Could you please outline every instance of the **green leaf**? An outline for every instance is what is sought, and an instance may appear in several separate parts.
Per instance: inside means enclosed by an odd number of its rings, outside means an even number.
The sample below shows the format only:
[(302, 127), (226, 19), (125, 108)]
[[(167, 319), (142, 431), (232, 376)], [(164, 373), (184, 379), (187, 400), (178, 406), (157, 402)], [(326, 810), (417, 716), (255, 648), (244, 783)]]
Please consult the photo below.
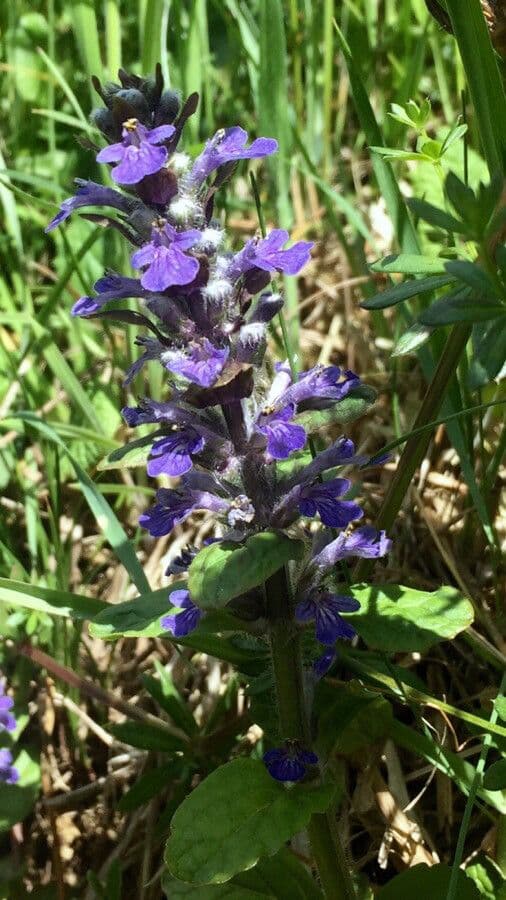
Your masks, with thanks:
[(125, 469), (145, 465), (147, 459), (151, 450), (153, 439), (161, 432), (156, 432), (130, 442), (121, 447), (115, 449), (100, 461), (97, 466), (98, 470), (102, 471), (114, 469)]
[(419, 321), (422, 325), (433, 326), (442, 326), (450, 324), (467, 322), (472, 323), (490, 320), (506, 314), (506, 307), (502, 306), (497, 302), (490, 301), (484, 298), (478, 299), (470, 295), (469, 290), (465, 288), (449, 294), (433, 303), (429, 308), (423, 311), (419, 317)]
[(361, 749), (383, 740), (388, 733), (393, 715), (390, 703), (378, 694), (363, 688), (355, 682), (336, 688), (326, 682), (321, 682), (318, 688), (316, 699), (316, 709), (318, 720), (318, 733), (317, 744), (325, 758), (336, 753), (340, 755), (352, 755)]
[(360, 602), (361, 607), (358, 612), (344, 615), (370, 647), (387, 651), (407, 652), (416, 651), (423, 652), (441, 640), (451, 639), (470, 626), (474, 618), (472, 604), (454, 587), (443, 587), (434, 592), (421, 591), (398, 585), (381, 585), (356, 585), (344, 588), (343, 593), (350, 594)]
[(89, 626), (90, 635), (105, 640), (113, 640), (122, 637), (156, 637), (165, 633), (160, 624), (160, 618), (167, 613), (170, 607), (169, 596), (170, 592), (184, 586), (184, 582), (177, 582), (169, 587), (145, 594), (123, 603), (107, 605), (92, 621)]
[(109, 726), (109, 730), (118, 740), (122, 742), (138, 748), (171, 753), (185, 749), (186, 746), (184, 742), (162, 729), (148, 723), (136, 721), (134, 722), (126, 722)]
[(11, 607), (20, 607), (50, 614), (78, 620), (90, 619), (101, 611), (109, 609), (106, 603), (95, 598), (78, 595), (63, 591), (16, 581), (0, 577), (0, 601)]
[(377, 394), (374, 389), (366, 385), (362, 385), (354, 390), (345, 398), (327, 410), (309, 410), (296, 416), (294, 421), (302, 426), (310, 433), (324, 427), (336, 424), (349, 424), (366, 413), (369, 408), (377, 399)]
[(506, 697), (501, 695), (496, 698), (495, 703), (495, 707), (497, 711), (499, 717), (504, 721), (506, 721)]
[(314, 813), (323, 813), (333, 800), (333, 790), (327, 786), (296, 785), (289, 789), (272, 779), (261, 762), (247, 758), (238, 758), (220, 767), (205, 779), (183, 802), (173, 817), (171, 834), (166, 846), (165, 861), (171, 874), (184, 881), (200, 884), (220, 884), (228, 881), (238, 873), (252, 868), (261, 857), (273, 855), (291, 837), (305, 827)]
[(498, 376), (504, 366), (506, 358), (506, 315), (485, 323), (476, 324), (473, 330), (473, 352), (470, 362), (468, 381), (470, 389), (474, 390), (487, 384)]
[(395, 345), (391, 355), (395, 357), (412, 353), (429, 339), (433, 331), (431, 327), (422, 325), (416, 322), (402, 334)]
[(190, 900), (222, 900), (227, 897), (231, 900), (323, 900), (323, 895), (307, 869), (288, 848), (282, 848), (273, 856), (261, 859), (254, 868), (235, 876), (228, 884), (197, 886), (184, 883), (173, 878), (166, 872), (162, 879), (162, 884), (170, 900), (179, 900), (183, 898)]
[(407, 201), (408, 206), (416, 217), (425, 221), (434, 227), (447, 231), (461, 234), (466, 232), (466, 226), (448, 213), (422, 199), (414, 198), (409, 198)]
[(221, 885), (192, 885), (173, 878), (166, 871), (162, 878), (162, 887), (167, 897), (171, 900), (273, 900), (273, 895), (240, 887), (234, 882)]
[(361, 302), (360, 307), (367, 309), (383, 309), (397, 304), (418, 295), (424, 294), (438, 289), (454, 282), (454, 278), (450, 276), (434, 276), (422, 279), (407, 281), (392, 288), (377, 294)]
[(466, 876), (472, 880), (478, 889), (481, 898), (485, 900), (506, 900), (506, 881), (499, 867), (485, 853), (481, 852), (476, 856), (473, 856), (472, 863), (466, 867), (465, 872)]
[(255, 674), (264, 667), (264, 660), (268, 651), (262, 647), (254, 648), (242, 646), (237, 636), (225, 638), (215, 633), (221, 631), (236, 631), (240, 623), (235, 618), (223, 611), (214, 611), (207, 614), (196, 630), (186, 637), (174, 639), (160, 626), (160, 618), (168, 612), (170, 604), (168, 598), (169, 592), (183, 586), (185, 582), (173, 583), (169, 588), (146, 594), (120, 604), (108, 605), (89, 625), (90, 635), (103, 640), (116, 640), (121, 637), (153, 637), (160, 636), (236, 665), (242, 672)]
[(21, 750), (18, 756), (13, 758), (13, 764), (18, 770), (20, 777), (18, 783), (14, 785), (2, 783), (0, 790), (0, 833), (8, 831), (17, 823), (22, 821), (32, 812), (40, 788), (40, 766), (33, 755), (33, 759), (26, 750)]
[(506, 789), (506, 759), (501, 759), (491, 765), (485, 772), (483, 780), (483, 785), (485, 789), (495, 791)]
[[(451, 868), (443, 863), (430, 867), (424, 864), (419, 864), (398, 875), (385, 887), (378, 892), (378, 900), (404, 900), (408, 897), (419, 898), (430, 898), (430, 900), (446, 900), (451, 874)], [(474, 884), (460, 871), (458, 875), (458, 894), (459, 900), (481, 900)]]
[(303, 551), (303, 543), (290, 539), (281, 533), (268, 531), (249, 537), (243, 545), (227, 542), (213, 544), (201, 550), (192, 562), (189, 569), (188, 587), (193, 598), (203, 609), (217, 609), (225, 606), (227, 602), (264, 582), (290, 560), (301, 558)]
[(391, 274), (396, 273), (412, 275), (416, 275), (445, 274), (445, 259), (405, 253), (390, 255), (370, 265), (372, 271)]
[(466, 260), (452, 260), (447, 262), (445, 267), (448, 273), (468, 286), (472, 288), (474, 293), (479, 296), (497, 296), (494, 286), (490, 279), (484, 270), (474, 263)]

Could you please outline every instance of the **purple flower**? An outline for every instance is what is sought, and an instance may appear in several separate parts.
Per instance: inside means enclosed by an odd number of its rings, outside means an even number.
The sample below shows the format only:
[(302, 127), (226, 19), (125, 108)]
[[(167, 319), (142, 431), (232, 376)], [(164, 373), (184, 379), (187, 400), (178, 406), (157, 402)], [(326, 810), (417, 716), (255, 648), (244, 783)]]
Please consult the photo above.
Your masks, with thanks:
[(178, 490), (160, 488), (156, 494), (156, 503), (142, 514), (139, 519), (139, 524), (148, 530), (152, 536), (159, 537), (170, 533), (174, 527), (182, 522), (195, 510), (226, 511), (229, 506), (228, 502), (207, 491), (194, 490), (185, 488)]
[(141, 278), (141, 284), (147, 291), (163, 291), (172, 285), (186, 285), (194, 280), (199, 270), (199, 264), (198, 260), (183, 253), (200, 240), (200, 232), (196, 230), (177, 232), (175, 228), (164, 220), (160, 219), (153, 229), (151, 241), (134, 253), (131, 258), (131, 265), (136, 269), (147, 267)]
[(169, 600), (174, 607), (179, 608), (179, 612), (169, 614), (163, 617), (160, 622), (162, 628), (170, 632), (176, 637), (184, 637), (194, 630), (198, 625), (203, 613), (192, 601), (189, 591), (185, 589), (179, 589), (172, 592), (169, 596)]
[(304, 487), (301, 492), (299, 502), (300, 514), (311, 517), (319, 513), (322, 523), (330, 527), (346, 527), (350, 522), (363, 517), (363, 511), (354, 501), (345, 501), (337, 499), (349, 490), (351, 483), (348, 479), (340, 478), (335, 478), (327, 481)]
[(360, 604), (353, 597), (336, 595), (322, 588), (317, 588), (312, 590), (296, 605), (295, 616), (298, 622), (303, 623), (315, 621), (316, 629), (316, 637), (319, 642), (327, 646), (332, 646), (337, 639), (351, 639), (356, 633), (352, 626), (341, 617), (342, 612), (355, 612), (360, 608)]
[(111, 170), (111, 176), (116, 183), (125, 185), (136, 184), (146, 176), (156, 173), (163, 167), (168, 155), (166, 147), (156, 146), (162, 142), (167, 140), (176, 132), (173, 125), (163, 125), (151, 130), (147, 128), (136, 119), (132, 117), (123, 123), (122, 136), (122, 141), (111, 145), (101, 150), (96, 157), (99, 163), (119, 163)]
[(12, 764), (13, 758), (11, 753), (8, 749), (2, 748), (0, 751), (0, 782), (8, 784), (14, 784), (18, 782), (20, 776), (18, 771)]
[(304, 428), (291, 422), (295, 412), (294, 404), (289, 404), (275, 411), (268, 407), (261, 412), (257, 419), (256, 426), (257, 430), (265, 436), (267, 440), (266, 450), (269, 457), (280, 460), (288, 458), (292, 452), (303, 449), (307, 436)]
[(318, 756), (313, 752), (308, 750), (298, 741), (290, 740), (285, 742), (283, 746), (269, 750), (264, 754), (263, 759), (270, 775), (278, 781), (285, 782), (295, 782), (299, 781), (304, 777), (308, 766), (313, 766), (318, 764)]
[(4, 730), (10, 732), (14, 731), (16, 727), (16, 722), (15, 718), (10, 711), (14, 706), (14, 702), (12, 698), (5, 694), (5, 681), (0, 682), (0, 732)]
[(248, 147), (246, 146), (248, 138), (247, 132), (238, 125), (225, 130), (218, 131), (213, 138), (207, 142), (201, 154), (196, 159), (188, 176), (188, 183), (193, 187), (199, 187), (210, 174), (225, 163), (237, 161), (243, 159), (261, 158), (276, 152), (278, 145), (276, 140), (268, 138), (258, 138)]
[(76, 179), (74, 183), (78, 184), (78, 189), (75, 195), (63, 201), (57, 214), (45, 228), (46, 233), (50, 232), (68, 218), (75, 209), (88, 206), (106, 206), (127, 212), (132, 205), (132, 199), (125, 196), (113, 189), (93, 182), (80, 179)]
[(153, 477), (164, 474), (174, 477), (182, 475), (192, 468), (192, 456), (201, 452), (205, 445), (205, 440), (192, 426), (181, 426), (174, 424), (171, 433), (160, 437), (154, 441), (149, 455), (147, 469), (148, 474)]
[(91, 315), (99, 311), (104, 304), (110, 301), (136, 297), (142, 297), (146, 293), (138, 279), (126, 277), (113, 273), (109, 273), (96, 281), (94, 288), (100, 296), (95, 297), (85, 296), (80, 298), (74, 305), (71, 310), (72, 316), (86, 316)]
[(339, 367), (318, 365), (307, 371), (299, 373), (298, 380), (286, 392), (285, 399), (298, 405), (307, 404), (312, 407), (322, 405), (314, 402), (320, 400), (336, 402), (340, 401), (354, 389), (360, 385), (360, 378), (354, 373), (348, 370), (343, 372)]
[(312, 668), (314, 674), (318, 680), (324, 677), (329, 671), (337, 658), (337, 653), (333, 650), (327, 650), (320, 656), (313, 661)]
[(221, 373), (229, 356), (229, 348), (219, 348), (212, 344), (206, 337), (201, 342), (193, 341), (185, 349), (171, 350), (165, 351), (162, 356), (162, 360), (166, 368), (175, 374), (180, 375), (204, 388), (211, 387)]
[(265, 239), (250, 239), (241, 251), (232, 258), (227, 274), (234, 280), (254, 268), (258, 268), (267, 272), (283, 272), (288, 275), (295, 275), (306, 265), (310, 258), (310, 252), (313, 246), (312, 242), (299, 242), (285, 250), (281, 249), (289, 238), (288, 231), (277, 229), (270, 232)]
[(386, 555), (390, 550), (392, 542), (386, 535), (385, 531), (378, 532), (371, 526), (364, 526), (348, 534), (344, 531), (315, 556), (313, 561), (316, 566), (323, 569), (332, 567), (340, 560), (354, 556), (365, 558), (378, 558)]

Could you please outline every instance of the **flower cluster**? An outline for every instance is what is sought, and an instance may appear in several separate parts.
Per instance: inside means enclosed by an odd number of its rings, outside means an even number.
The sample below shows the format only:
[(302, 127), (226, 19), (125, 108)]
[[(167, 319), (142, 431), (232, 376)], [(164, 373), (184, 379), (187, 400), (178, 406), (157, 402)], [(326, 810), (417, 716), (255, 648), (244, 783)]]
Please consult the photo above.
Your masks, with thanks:
[[(0, 735), (3, 733), (12, 733), (16, 728), (16, 721), (11, 711), (14, 705), (13, 699), (5, 693), (6, 689), (6, 685), (5, 680), (0, 680)], [(14, 784), (18, 782), (19, 778), (19, 772), (13, 765), (13, 759), (11, 751), (6, 748), (0, 748), (0, 783)]]
[[(385, 534), (366, 527), (352, 528), (364, 515), (359, 505), (347, 496), (352, 484), (339, 470), (363, 464), (349, 438), (342, 437), (313, 458), (307, 448), (310, 412), (330, 409), (361, 387), (358, 376), (331, 364), (295, 374), (285, 361), (270, 369), (265, 358), (269, 325), (284, 303), (271, 283), (276, 274), (297, 275), (310, 259), (312, 244), (303, 240), (288, 246), (289, 234), (280, 228), (251, 238), (237, 251), (230, 250), (222, 224), (214, 215), (214, 196), (239, 161), (264, 158), (276, 152), (276, 140), (261, 137), (251, 142), (240, 126), (217, 131), (194, 160), (178, 148), (184, 124), (197, 106), (194, 94), (180, 107), (176, 94), (165, 90), (159, 69), (154, 79), (144, 79), (119, 71), (121, 85), (95, 85), (107, 108), (96, 111), (92, 118), (110, 144), (98, 152), (97, 161), (111, 164), (111, 178), (123, 191), (81, 180), (75, 195), (64, 202), (47, 230), (61, 224), (75, 209), (107, 207), (100, 219), (119, 229), (132, 245), (131, 265), (137, 276), (108, 272), (95, 283), (95, 294), (78, 299), (72, 314), (83, 317), (103, 315), (141, 324), (147, 332), (136, 340), (143, 351), (125, 377), (130, 384), (147, 361), (155, 361), (166, 370), (167, 394), (162, 402), (144, 398), (122, 410), (128, 426), (153, 425), (147, 466), (148, 474), (179, 479), (175, 485), (159, 487), (154, 504), (141, 515), (140, 522), (154, 538), (166, 535), (196, 511), (209, 510), (215, 515), (219, 539), (240, 543), (259, 531), (270, 529), (308, 538), (313, 519), (334, 532), (319, 528), (314, 548), (309, 552), (296, 593), (296, 620), (303, 625), (314, 621), (316, 638), (323, 646), (324, 656), (314, 664), (318, 676), (331, 665), (335, 640), (355, 634), (343, 615), (358, 608), (355, 599), (335, 593), (328, 585), (328, 575), (339, 561), (351, 556), (380, 557), (390, 548)], [(177, 589), (169, 596), (172, 607), (161, 625), (178, 638), (197, 627), (203, 614), (187, 590)], [(265, 758), (274, 777), (299, 779), (314, 756), (294, 747)], [(125, 298), (138, 298), (142, 314), (119, 308)], [(195, 552), (189, 550), (171, 571), (181, 572), (190, 564)]]

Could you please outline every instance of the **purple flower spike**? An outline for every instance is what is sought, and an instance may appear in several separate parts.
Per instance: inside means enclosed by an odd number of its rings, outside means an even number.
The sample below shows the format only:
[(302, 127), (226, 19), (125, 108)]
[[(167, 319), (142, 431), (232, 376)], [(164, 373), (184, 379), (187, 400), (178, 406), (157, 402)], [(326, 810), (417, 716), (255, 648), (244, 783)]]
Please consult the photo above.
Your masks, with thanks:
[(229, 355), (229, 348), (217, 348), (205, 337), (201, 343), (192, 342), (186, 350), (168, 350), (162, 356), (162, 360), (166, 368), (175, 374), (180, 375), (204, 388), (211, 387), (222, 372)]
[(139, 523), (142, 527), (146, 528), (152, 536), (159, 537), (170, 533), (175, 526), (181, 523), (195, 510), (209, 510), (217, 512), (228, 510), (229, 506), (228, 502), (209, 492), (189, 489), (175, 490), (162, 488), (157, 491), (156, 498), (156, 503), (140, 516)]
[(86, 316), (91, 315), (99, 311), (104, 304), (110, 301), (118, 300), (128, 298), (143, 297), (146, 292), (138, 279), (126, 277), (113, 273), (109, 273), (101, 278), (95, 283), (94, 287), (98, 294), (96, 297), (85, 296), (80, 298), (74, 305), (71, 310), (72, 316)]
[(125, 196), (113, 189), (93, 182), (80, 179), (75, 179), (78, 189), (74, 196), (63, 201), (57, 214), (45, 228), (45, 232), (48, 233), (58, 226), (69, 217), (74, 210), (88, 206), (105, 206), (127, 212), (132, 205), (132, 199)]
[(20, 778), (18, 770), (12, 765), (13, 758), (11, 753), (8, 749), (2, 748), (0, 751), (0, 782), (8, 784), (16, 784)]
[(194, 630), (198, 625), (203, 613), (192, 601), (189, 591), (185, 589), (180, 589), (172, 592), (169, 596), (169, 600), (174, 607), (179, 608), (180, 611), (163, 617), (160, 622), (162, 628), (170, 632), (176, 637), (184, 637)]
[(276, 748), (269, 750), (264, 754), (263, 759), (270, 775), (275, 779), (282, 782), (296, 782), (301, 780), (306, 774), (307, 766), (318, 765), (318, 758), (316, 754), (306, 749), (297, 741), (286, 741), (282, 747)]
[(168, 155), (167, 148), (157, 145), (169, 139), (176, 132), (173, 125), (163, 125), (151, 130), (147, 128), (136, 119), (132, 118), (123, 123), (122, 136), (122, 141), (111, 145), (101, 150), (96, 157), (99, 163), (119, 163), (111, 170), (111, 176), (116, 183), (128, 185), (136, 184), (146, 176), (156, 173), (163, 167)]
[(343, 372), (338, 366), (324, 366), (318, 365), (307, 371), (299, 374), (298, 381), (289, 388), (286, 394), (286, 399), (299, 405), (304, 403), (313, 408), (322, 405), (318, 400), (337, 402), (343, 399), (354, 389), (360, 385), (360, 378), (354, 373), (348, 370)]
[(299, 242), (285, 250), (282, 249), (289, 237), (288, 231), (275, 229), (264, 239), (250, 239), (241, 251), (232, 259), (228, 273), (229, 277), (235, 280), (255, 267), (268, 272), (282, 272), (288, 275), (295, 275), (308, 263), (313, 243), (309, 242)]
[(199, 187), (210, 174), (225, 163), (246, 159), (261, 158), (272, 154), (277, 151), (278, 145), (276, 140), (268, 138), (258, 138), (248, 147), (246, 146), (248, 139), (247, 131), (238, 126), (224, 130), (218, 131), (214, 137), (206, 143), (205, 148), (195, 161), (188, 177), (189, 184), (195, 188)]
[(336, 478), (315, 485), (303, 488), (299, 502), (300, 514), (311, 517), (319, 513), (322, 523), (330, 527), (346, 527), (350, 522), (363, 517), (363, 511), (357, 504), (351, 501), (337, 500), (350, 489), (351, 483), (348, 479)]
[(268, 408), (261, 412), (257, 420), (256, 427), (267, 439), (266, 451), (270, 458), (280, 460), (288, 458), (291, 453), (302, 449), (305, 445), (307, 436), (303, 427), (292, 423), (295, 408), (291, 403), (281, 409), (272, 411)]
[(188, 249), (198, 242), (200, 238), (200, 232), (196, 230), (177, 232), (175, 228), (162, 219), (153, 228), (151, 241), (133, 254), (131, 258), (131, 265), (136, 269), (147, 267), (141, 278), (142, 287), (147, 290), (156, 292), (163, 291), (172, 285), (186, 285), (194, 280), (199, 270), (199, 261), (193, 257), (186, 255), (183, 251)]
[(14, 702), (12, 698), (3, 694), (0, 698), (0, 732), (2, 731), (13, 732), (16, 727), (16, 720), (10, 711), (14, 707)]
[(173, 425), (171, 433), (155, 440), (148, 459), (147, 472), (152, 477), (164, 474), (174, 477), (182, 475), (191, 469), (193, 464), (192, 456), (201, 452), (205, 445), (205, 440), (192, 426), (183, 426)]
[(317, 680), (319, 680), (325, 676), (330, 670), (337, 658), (337, 653), (333, 650), (329, 650), (313, 661), (312, 668), (313, 672)]
[(328, 544), (313, 560), (314, 564), (320, 568), (324, 569), (334, 566), (338, 561), (349, 557), (376, 558), (383, 557), (390, 551), (392, 542), (386, 535), (385, 531), (378, 532), (371, 526), (364, 526), (348, 534), (341, 532), (335, 540)]
[(360, 608), (360, 604), (353, 597), (337, 595), (322, 589), (314, 589), (301, 601), (296, 605), (295, 616), (298, 622), (305, 623), (315, 620), (316, 630), (316, 637), (319, 642), (327, 646), (332, 646), (337, 639), (351, 639), (356, 633), (354, 628), (342, 618), (341, 613), (346, 612), (355, 612)]

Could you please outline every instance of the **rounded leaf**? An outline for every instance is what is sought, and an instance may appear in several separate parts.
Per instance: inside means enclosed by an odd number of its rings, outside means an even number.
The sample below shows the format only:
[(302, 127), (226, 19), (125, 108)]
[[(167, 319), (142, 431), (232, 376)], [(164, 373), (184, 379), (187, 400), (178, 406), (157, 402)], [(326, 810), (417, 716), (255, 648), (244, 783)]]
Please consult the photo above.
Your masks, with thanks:
[(506, 789), (506, 758), (497, 761), (490, 766), (484, 774), (483, 785), (487, 790), (498, 791)]
[(234, 598), (263, 583), (289, 560), (301, 558), (304, 549), (302, 541), (295, 541), (278, 532), (267, 531), (252, 536), (242, 545), (230, 542), (215, 543), (201, 550), (190, 565), (188, 587), (193, 600), (202, 608), (207, 610), (221, 608)]
[(346, 588), (344, 593), (350, 594), (360, 602), (359, 612), (344, 615), (370, 647), (390, 652), (423, 652), (439, 641), (452, 639), (472, 624), (474, 616), (471, 603), (454, 587), (445, 586), (434, 592), (421, 591), (399, 585), (356, 585)]
[(323, 813), (333, 800), (334, 790), (328, 786), (295, 785), (290, 789), (272, 779), (261, 762), (248, 758), (238, 758), (218, 768), (201, 783), (183, 802), (172, 819), (171, 832), (165, 851), (165, 862), (171, 874), (183, 881), (199, 884), (219, 884), (227, 882), (238, 873), (253, 868), (261, 857), (272, 855), (282, 847), (288, 839), (304, 828), (314, 813)]
[[(378, 893), (378, 900), (406, 900), (406, 898), (430, 898), (430, 900), (446, 900), (451, 876), (451, 868), (443, 864), (438, 864), (431, 867), (424, 864), (419, 864), (398, 875), (385, 887)], [(457, 882), (457, 895), (460, 900), (480, 900), (478, 892), (474, 884), (463, 872), (459, 871)]]

